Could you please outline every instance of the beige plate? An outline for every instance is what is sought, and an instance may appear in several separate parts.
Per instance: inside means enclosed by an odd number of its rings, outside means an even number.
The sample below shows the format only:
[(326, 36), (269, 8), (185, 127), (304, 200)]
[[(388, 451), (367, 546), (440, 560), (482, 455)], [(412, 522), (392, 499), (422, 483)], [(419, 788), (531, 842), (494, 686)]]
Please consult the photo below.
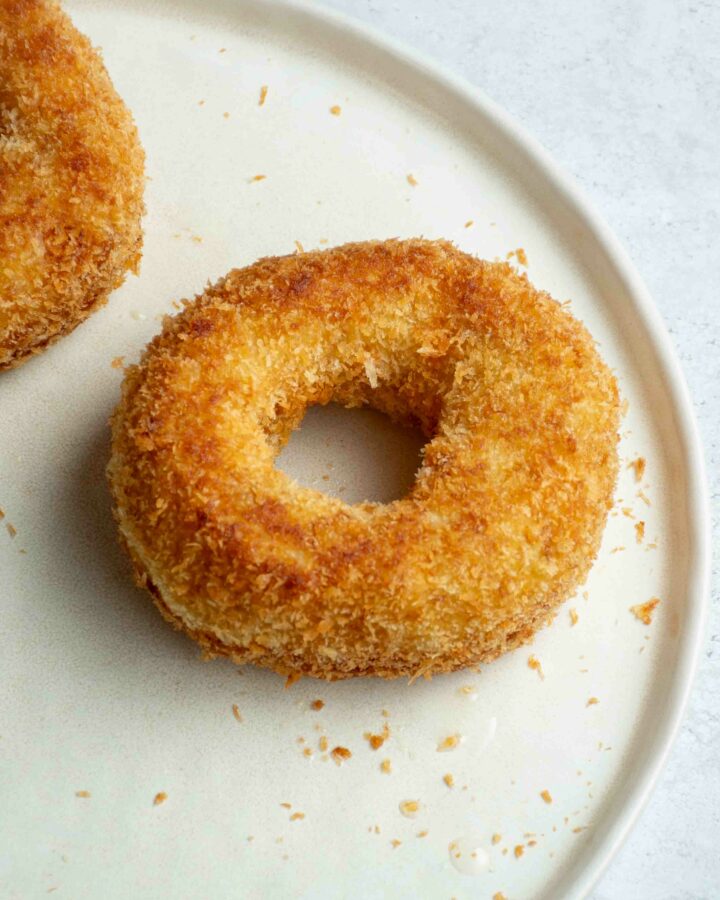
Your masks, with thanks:
[[(0, 534), (0, 891), (4, 897), (111, 898), (356, 898), (575, 897), (588, 890), (635, 817), (655, 778), (680, 717), (698, 648), (707, 568), (707, 524), (700, 456), (682, 381), (658, 317), (621, 249), (538, 147), (476, 92), (409, 53), (317, 8), (278, 0), (130, 3), (76, 0), (68, 5), (77, 25), (101, 45), (114, 83), (135, 113), (148, 158), (146, 245), (142, 274), (117, 292), (103, 311), (42, 356), (0, 378), (0, 504), (18, 535)], [(270, 673), (201, 661), (192, 643), (166, 626), (144, 595), (134, 589), (116, 541), (103, 474), (108, 452), (107, 418), (117, 399), (121, 373), (110, 360), (134, 360), (176, 298), (191, 295), (230, 268), (264, 256), (361, 239), (397, 236), (449, 237), (466, 250), (491, 258), (524, 247), (532, 281), (562, 299), (586, 322), (618, 376), (630, 409), (624, 423), (618, 502), (589, 583), (536, 642), (484, 669), (413, 685), (368, 680), (332, 685), (304, 681), (288, 690)], [(348, 498), (395, 491), (408, 464), (401, 453), (368, 446), (383, 437), (376, 416), (313, 415), (282, 458), (287, 469)], [(651, 626), (641, 625), (628, 608), (656, 596), (662, 599)], [(353, 753), (341, 768), (320, 751), (321, 736)], [(363, 736), (388, 721), (392, 734), (381, 750), (372, 751)], [(464, 740), (453, 752), (437, 753), (438, 741), (457, 732)], [(625, 464), (640, 455), (648, 460), (641, 484)], [(420, 801), (414, 820), (400, 814), (404, 800)], [(527, 666), (531, 652), (541, 661), (544, 677)], [(634, 525), (642, 519), (646, 537), (637, 544)]]

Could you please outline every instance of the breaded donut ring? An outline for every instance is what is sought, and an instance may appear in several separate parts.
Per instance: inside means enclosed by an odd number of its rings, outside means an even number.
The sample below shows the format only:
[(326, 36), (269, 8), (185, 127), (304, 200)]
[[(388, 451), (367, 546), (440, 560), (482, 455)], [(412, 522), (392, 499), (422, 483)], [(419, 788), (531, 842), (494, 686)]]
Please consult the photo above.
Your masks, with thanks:
[(74, 328), (105, 301), (109, 292), (121, 284), (128, 269), (135, 270), (140, 258), (144, 157), (131, 116), (114, 89), (99, 56), (55, 3), (48, 0), (0, 0), (0, 369), (12, 368)]
[[(351, 244), (328, 251), (265, 259), (225, 277), (172, 318), (126, 375), (121, 402), (112, 419), (113, 443), (109, 474), (121, 536), (131, 555), (140, 584), (148, 587), (164, 617), (199, 641), (208, 653), (269, 667), (280, 673), (335, 679), (358, 675), (409, 676), (447, 671), (486, 661), (525, 641), (584, 580), (598, 549), (617, 474), (618, 392), (585, 327), (506, 264), (482, 262), (443, 242), (411, 240)], [(310, 405), (334, 400), (351, 407), (367, 403), (402, 421), (417, 421), (429, 438), (413, 490), (403, 500), (352, 505), (297, 484), (272, 464), (279, 449)]]

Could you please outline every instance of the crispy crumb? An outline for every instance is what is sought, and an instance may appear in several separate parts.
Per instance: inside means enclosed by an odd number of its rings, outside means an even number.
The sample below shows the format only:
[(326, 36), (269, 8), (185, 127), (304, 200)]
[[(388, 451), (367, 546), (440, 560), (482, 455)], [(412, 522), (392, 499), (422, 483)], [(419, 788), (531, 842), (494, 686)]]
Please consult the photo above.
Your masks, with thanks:
[(492, 835), (491, 842), (493, 845), (497, 845), (502, 840), (502, 836), (498, 833), (495, 833)]
[(446, 752), (454, 749), (458, 747), (461, 741), (461, 737), (458, 733), (448, 736), (438, 743), (437, 748), (437, 752)]
[(125, 356), (118, 356), (113, 358), (111, 362), (111, 367), (115, 369), (122, 369), (123, 367)]
[(406, 800), (400, 802), (399, 807), (400, 813), (407, 818), (414, 818), (419, 811), (420, 807), (419, 801), (415, 800)]
[(341, 746), (336, 746), (331, 752), (330, 754), (337, 765), (341, 765), (346, 760), (350, 759), (352, 755), (350, 750)]
[(401, 845), (402, 841), (401, 841), (397, 839), (392, 839), (390, 842), (393, 847), (393, 849), (395, 849)]
[(474, 223), (474, 219), (473, 221), (472, 219), (465, 222), (464, 226), (466, 229), (471, 227)]
[(264, 174), (257, 174), (249, 178), (250, 182), (258, 182), (266, 179), (268, 177)]
[(417, 833), (416, 837), (421, 838), (427, 837), (428, 833), (429, 833), (427, 829), (421, 831)]
[(650, 625), (652, 621), (653, 612), (660, 602), (660, 598), (651, 598), (650, 600), (644, 603), (635, 605), (629, 608), (630, 610), (637, 619), (646, 625)]
[(411, 173), (406, 176), (408, 184), (413, 187), (418, 185), (418, 182), (416, 178)]
[(540, 796), (544, 801), (545, 803), (550, 804), (553, 802), (552, 797), (549, 791), (546, 789), (540, 792)]
[(451, 773), (447, 773), (443, 776), (443, 780), (449, 789), (450, 788), (454, 787), (455, 782), (454, 777)]
[(571, 622), (571, 626), (575, 626), (578, 622), (579, 618), (577, 611), (572, 607), (569, 612)]
[(500, 891), (497, 891), (493, 896), (492, 900), (507, 900), (506, 896)]
[(232, 712), (234, 717), (238, 722), (242, 722), (243, 720), (241, 713), (237, 704), (232, 704)]
[(311, 709), (318, 711), (324, 708), (325, 704), (323, 700), (319, 699), (315, 699), (317, 700), (312, 701), (310, 705)]
[(528, 263), (526, 252), (523, 248), (517, 248), (515, 252), (516, 257), (518, 261), (522, 266), (527, 267)]
[(11, 538), (15, 538), (17, 534), (17, 530), (14, 525), (7, 521), (6, 525), (6, 529), (8, 533)]
[(544, 674), (540, 660), (536, 656), (532, 655), (528, 658), (528, 667), (538, 672), (539, 677), (544, 681)]
[(391, 765), (391, 759), (384, 759), (380, 765), (380, 771), (386, 774), (390, 774), (392, 770)]
[(287, 802), (282, 802), (281, 801), (280, 806), (287, 809), (291, 809), (292, 806), (293, 805)]
[(334, 105), (329, 108), (329, 112), (334, 116), (340, 116), (341, 114), (341, 107), (338, 105)]
[(381, 734), (374, 734), (370, 732), (365, 732), (364, 737), (368, 742), (370, 746), (374, 751), (380, 748), (390, 736), (390, 730), (387, 722), (384, 722)]
[(153, 805), (156, 806), (163, 804), (166, 800), (168, 796), (166, 792), (163, 791), (156, 793), (153, 799)]
[(296, 821), (301, 820), (305, 818), (305, 814), (302, 812), (294, 812), (290, 817), (290, 821)]
[(303, 750), (303, 755), (307, 757), (311, 757), (313, 756), (313, 752), (311, 748), (306, 746)]
[(326, 736), (322, 735), (319, 740), (319, 748), (321, 752), (327, 751), (328, 747), (328, 741)]
[(641, 520), (635, 524), (636, 541), (639, 545), (643, 541), (645, 534), (645, 522)]
[(587, 707), (598, 704), (599, 703), (599, 699), (597, 697), (593, 696), (588, 699), (588, 700), (586, 704)]
[(518, 858), (522, 857), (524, 853), (524, 849), (523, 845), (519, 844), (514, 847), (514, 855), (517, 859)]
[(258, 105), (263, 106), (266, 100), (268, 92), (268, 85), (262, 85), (260, 89), (259, 96)]
[(643, 457), (639, 457), (629, 463), (628, 468), (632, 469), (634, 472), (636, 482), (640, 482), (644, 475), (646, 467), (646, 459)]
[(79, 790), (75, 792), (75, 796), (79, 798), (86, 799), (91, 797), (91, 795), (90, 791), (86, 790)]

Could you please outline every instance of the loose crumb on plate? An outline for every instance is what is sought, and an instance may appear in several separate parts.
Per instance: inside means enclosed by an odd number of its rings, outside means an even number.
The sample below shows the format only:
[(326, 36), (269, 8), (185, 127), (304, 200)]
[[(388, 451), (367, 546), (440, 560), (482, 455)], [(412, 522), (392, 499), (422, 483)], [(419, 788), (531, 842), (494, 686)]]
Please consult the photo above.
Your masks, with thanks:
[(402, 815), (408, 818), (414, 818), (420, 810), (420, 803), (416, 800), (404, 800), (399, 803), (399, 810)]
[(340, 765), (345, 761), (351, 758), (352, 754), (350, 750), (341, 746), (336, 746), (331, 752), (331, 756), (338, 766)]
[(575, 626), (578, 622), (579, 618), (577, 611), (572, 607), (569, 612), (571, 622), (571, 626)]
[(166, 792), (162, 791), (155, 794), (153, 801), (153, 805), (156, 806), (163, 804), (166, 800), (168, 796)]
[(474, 220), (470, 219), (471, 220), (466, 221), (464, 225), (464, 226), (466, 229), (471, 227), (474, 223)]
[(317, 699), (312, 701), (310, 705), (311, 709), (318, 711), (324, 708), (325, 704), (322, 699)]
[(507, 900), (506, 896), (500, 891), (497, 891), (493, 896), (492, 900)]
[(328, 740), (326, 736), (322, 735), (319, 739), (319, 748), (321, 752), (327, 751), (328, 747)]
[(305, 814), (301, 812), (294, 812), (290, 817), (290, 821), (296, 821), (301, 820), (305, 818)]
[(402, 844), (402, 841), (401, 841), (397, 839), (392, 839), (390, 842), (394, 850)]
[(630, 610), (637, 619), (646, 625), (650, 625), (652, 622), (652, 617), (655, 609), (660, 602), (660, 598), (651, 598), (650, 600), (644, 603), (635, 605), (630, 607)]
[(11, 538), (15, 538), (17, 534), (17, 530), (14, 525), (13, 526), (9, 521), (6, 525), (6, 529), (8, 533)]
[(232, 712), (235, 719), (239, 722), (243, 722), (243, 719), (237, 704), (232, 704)]
[(416, 837), (421, 838), (427, 837), (428, 833), (429, 833), (427, 829), (421, 831), (417, 833)]
[(115, 369), (122, 369), (123, 367), (125, 356), (118, 356), (113, 358), (111, 362), (111, 367)]
[(517, 859), (518, 858), (522, 857), (524, 853), (524, 849), (523, 845), (519, 844), (514, 847), (514, 855)]
[(268, 92), (268, 85), (262, 85), (260, 89), (259, 96), (258, 105), (263, 106), (266, 100)]
[(340, 106), (338, 105), (334, 105), (329, 108), (329, 112), (334, 116), (340, 116), (342, 111)]
[(646, 459), (643, 457), (639, 457), (629, 463), (628, 468), (632, 469), (634, 472), (636, 482), (640, 482), (644, 475), (646, 467)]
[(643, 541), (645, 534), (645, 522), (641, 520), (636, 523), (634, 527), (636, 536), (636, 541), (639, 545)]
[(587, 707), (598, 704), (599, 703), (599, 699), (597, 697), (593, 696), (588, 699), (588, 700), (586, 704)]
[(498, 833), (495, 833), (492, 835), (491, 842), (493, 845), (497, 845), (502, 840), (502, 836)]
[(443, 780), (447, 787), (450, 788), (454, 787), (455, 782), (454, 777), (451, 773), (447, 773), (443, 776)]
[(264, 174), (256, 174), (250, 178), (250, 182), (258, 182), (266, 179), (268, 177)]
[(380, 771), (386, 774), (390, 774), (392, 770), (391, 763), (391, 759), (384, 759), (380, 765)]
[(91, 797), (91, 795), (90, 791), (86, 790), (79, 790), (75, 792), (75, 796), (79, 798), (86, 799)]
[(540, 660), (536, 656), (532, 655), (528, 658), (528, 667), (538, 672), (539, 677), (544, 681), (544, 674)]
[(437, 752), (446, 752), (454, 749), (458, 747), (461, 741), (460, 735), (456, 733), (457, 734), (450, 735), (446, 737), (437, 744)]
[(386, 721), (380, 734), (376, 734), (369, 732), (365, 732), (363, 736), (368, 742), (372, 750), (376, 750), (380, 748), (390, 736), (390, 730), (387, 722)]
[(417, 180), (413, 174), (408, 174), (406, 177), (408, 184), (413, 187), (418, 185), (418, 181)]
[(546, 789), (540, 792), (540, 796), (544, 801), (545, 803), (550, 804), (553, 802), (552, 797), (549, 791)]

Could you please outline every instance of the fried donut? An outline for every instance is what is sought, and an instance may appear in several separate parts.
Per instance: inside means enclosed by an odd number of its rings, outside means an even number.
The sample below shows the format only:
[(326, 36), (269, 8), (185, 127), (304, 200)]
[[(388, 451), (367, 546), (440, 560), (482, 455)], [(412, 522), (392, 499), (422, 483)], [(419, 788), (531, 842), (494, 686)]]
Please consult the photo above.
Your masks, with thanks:
[(142, 239), (140, 221), (143, 211), (144, 157), (130, 113), (117, 95), (98, 54), (52, 0), (0, 0), (0, 370), (16, 366), (71, 330), (107, 300), (108, 293), (121, 284), (127, 271), (138, 268)]
[[(617, 475), (618, 390), (586, 329), (547, 294), (537, 290), (507, 264), (483, 262), (442, 241), (408, 240), (349, 244), (332, 250), (266, 259), (230, 273), (166, 323), (124, 380), (121, 402), (113, 416), (109, 474), (117, 522), (140, 584), (148, 587), (164, 617), (198, 641), (207, 653), (265, 666), (283, 674), (336, 679), (359, 675), (410, 676), (443, 672), (488, 661), (527, 640), (584, 581), (598, 550)], [(369, 404), (401, 422), (417, 422), (429, 439), (411, 492), (395, 502), (350, 504), (299, 485), (273, 465), (276, 454), (309, 406), (334, 400), (349, 407)]]

